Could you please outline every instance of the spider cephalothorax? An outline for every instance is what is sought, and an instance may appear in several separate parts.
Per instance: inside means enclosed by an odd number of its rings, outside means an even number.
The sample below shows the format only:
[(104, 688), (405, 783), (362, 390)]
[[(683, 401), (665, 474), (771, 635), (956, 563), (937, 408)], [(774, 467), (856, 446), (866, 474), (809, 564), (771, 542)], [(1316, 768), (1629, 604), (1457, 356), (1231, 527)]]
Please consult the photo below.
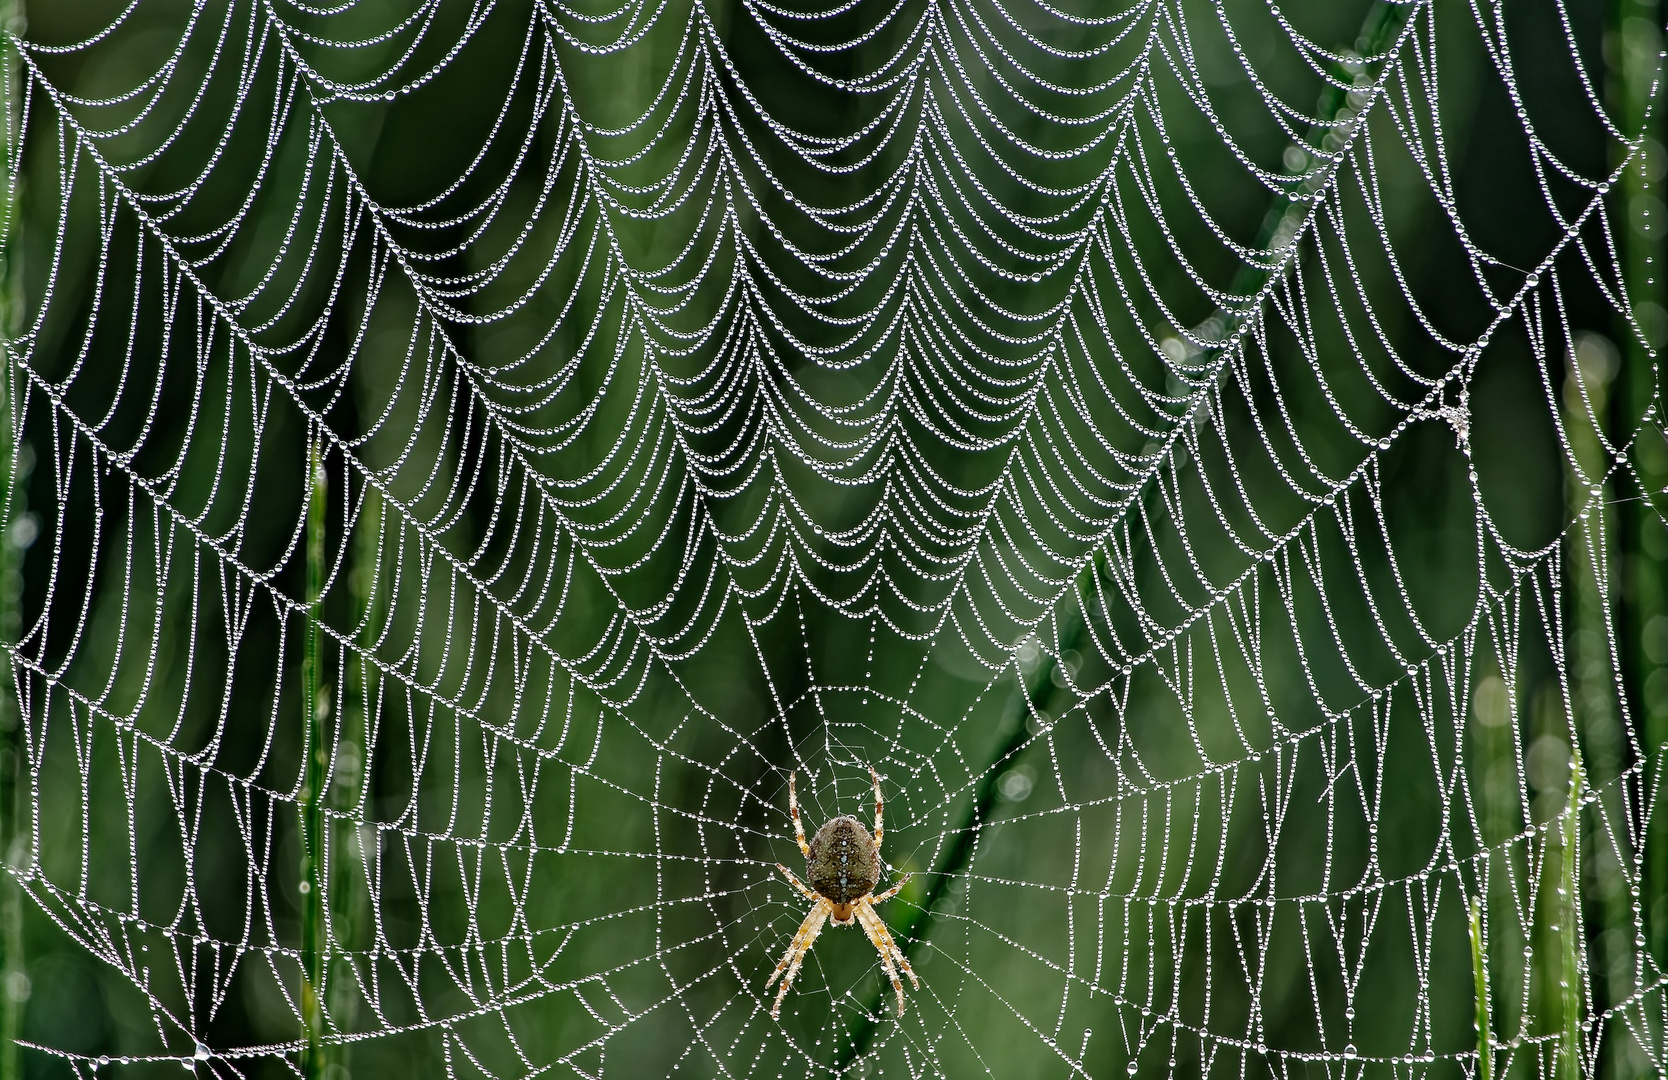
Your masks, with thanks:
[(902, 881), (879, 895), (871, 894), (883, 872), (878, 848), (883, 834), (882, 818), (883, 802), (878, 776), (870, 767), (875, 793), (875, 822), (872, 836), (857, 818), (844, 814), (825, 823), (808, 844), (799, 816), (794, 775), (790, 774), (789, 803), (797, 841), (807, 861), (806, 876), (810, 884), (801, 883), (787, 868), (777, 863), (778, 869), (813, 905), (765, 987), (786, 974), (771, 1011), (775, 1017), (799, 968), (826, 920), (839, 927), (859, 922), (879, 952), (881, 964), (894, 986), (900, 1017), (904, 1011), (904, 993), (898, 973), (900, 967), (917, 990), (921, 984), (873, 906), (899, 893)]

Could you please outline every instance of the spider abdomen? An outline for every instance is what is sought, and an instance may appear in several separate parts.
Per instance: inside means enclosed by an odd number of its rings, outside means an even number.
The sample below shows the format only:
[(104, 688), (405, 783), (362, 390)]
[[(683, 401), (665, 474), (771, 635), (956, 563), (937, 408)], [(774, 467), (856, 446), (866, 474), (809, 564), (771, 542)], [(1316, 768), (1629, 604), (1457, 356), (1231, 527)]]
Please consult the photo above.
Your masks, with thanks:
[(820, 828), (809, 844), (810, 853), (807, 859), (807, 881), (811, 888), (834, 904), (847, 905), (872, 892), (880, 878), (880, 860), (873, 836), (854, 816), (839, 816), (830, 820)]

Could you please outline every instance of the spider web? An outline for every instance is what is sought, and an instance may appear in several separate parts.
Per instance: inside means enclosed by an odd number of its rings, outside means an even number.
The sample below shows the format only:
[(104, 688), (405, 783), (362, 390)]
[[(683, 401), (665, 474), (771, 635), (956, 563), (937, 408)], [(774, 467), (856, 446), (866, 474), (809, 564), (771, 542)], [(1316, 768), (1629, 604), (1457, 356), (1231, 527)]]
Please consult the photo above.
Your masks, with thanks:
[[(1636, 113), (1607, 104), (1599, 13), (1564, 6), (1143, 2), (1120, 7), (944, 0), (819, 7), (771, 3), (133, 3), (89, 26), (54, 6), (8, 37), (9, 278), (11, 743), (21, 807), (7, 860), (36, 947), (79, 958), (100, 1006), (54, 1025), (47, 964), (29, 969), (25, 1057), (89, 1075), (175, 1062), (204, 1075), (668, 1076), (1631, 1075), (1665, 1070), (1659, 796), (1668, 634), (1656, 595), (1667, 467), (1654, 350), (1665, 331), (1647, 251), (1663, 148), (1649, 137), (1661, 56), (1650, 22), (1615, 39)], [(887, 880), (913, 875), (881, 911), (923, 981), (897, 1019), (874, 950), (856, 934), (824, 932), (774, 1022), (764, 983), (805, 910), (773, 865), (797, 867), (785, 791), (794, 770), (808, 827), (865, 806), (871, 763), (885, 786)]]

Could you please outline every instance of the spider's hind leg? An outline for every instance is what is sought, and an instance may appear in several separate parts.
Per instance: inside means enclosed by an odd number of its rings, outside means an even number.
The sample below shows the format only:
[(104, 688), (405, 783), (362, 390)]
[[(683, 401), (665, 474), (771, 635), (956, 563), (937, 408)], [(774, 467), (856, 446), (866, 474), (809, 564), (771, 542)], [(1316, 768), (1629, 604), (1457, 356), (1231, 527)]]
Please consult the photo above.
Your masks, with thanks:
[(898, 973), (899, 967), (918, 991), (920, 984), (907, 959), (896, 944), (884, 922), (874, 910), (870, 898), (864, 898), (855, 903), (856, 914), (866, 933), (879, 952), (882, 965), (894, 988), (897, 1000), (899, 1017), (903, 1016), (905, 1004), (904, 991)]
[(878, 904), (897, 895), (912, 876), (911, 872), (905, 874), (889, 888), (883, 892), (870, 898), (871, 904)]
[(816, 902), (823, 900), (821, 896), (798, 879), (794, 874), (781, 864), (777, 862), (776, 867), (781, 873), (806, 899)]

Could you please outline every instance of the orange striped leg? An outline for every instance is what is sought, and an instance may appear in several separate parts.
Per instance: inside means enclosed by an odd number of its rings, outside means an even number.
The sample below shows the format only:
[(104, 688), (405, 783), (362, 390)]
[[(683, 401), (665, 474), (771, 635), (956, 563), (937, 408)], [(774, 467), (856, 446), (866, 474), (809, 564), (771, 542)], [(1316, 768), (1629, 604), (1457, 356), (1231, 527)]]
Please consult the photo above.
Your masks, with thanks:
[(883, 798), (878, 775), (871, 765), (869, 769), (874, 786), (875, 798), (875, 814), (874, 839), (877, 849), (881, 843), (883, 832)]
[(805, 858), (810, 859), (810, 848), (806, 840), (797, 803), (795, 780), (796, 782), (796, 772), (790, 772), (789, 805), (797, 842)]
[(903, 1016), (905, 1005), (904, 993), (897, 969), (901, 968), (916, 989), (920, 987), (919, 980), (889, 932), (884, 922), (872, 908), (870, 901), (866, 898), (857, 902), (856, 913), (866, 933), (879, 952), (883, 968), (893, 984), (897, 999), (899, 1016)]
[(807, 899), (816, 902), (823, 898), (803, 883), (785, 867), (781, 863), (776, 863), (777, 868), (792, 885)]
[(765, 985), (766, 990), (785, 972), (781, 987), (771, 1008), (772, 1018), (779, 1017), (780, 1006), (800, 967), (804, 957), (816, 940), (830, 911), (828, 901), (819, 898), (800, 926), (782, 959)]

